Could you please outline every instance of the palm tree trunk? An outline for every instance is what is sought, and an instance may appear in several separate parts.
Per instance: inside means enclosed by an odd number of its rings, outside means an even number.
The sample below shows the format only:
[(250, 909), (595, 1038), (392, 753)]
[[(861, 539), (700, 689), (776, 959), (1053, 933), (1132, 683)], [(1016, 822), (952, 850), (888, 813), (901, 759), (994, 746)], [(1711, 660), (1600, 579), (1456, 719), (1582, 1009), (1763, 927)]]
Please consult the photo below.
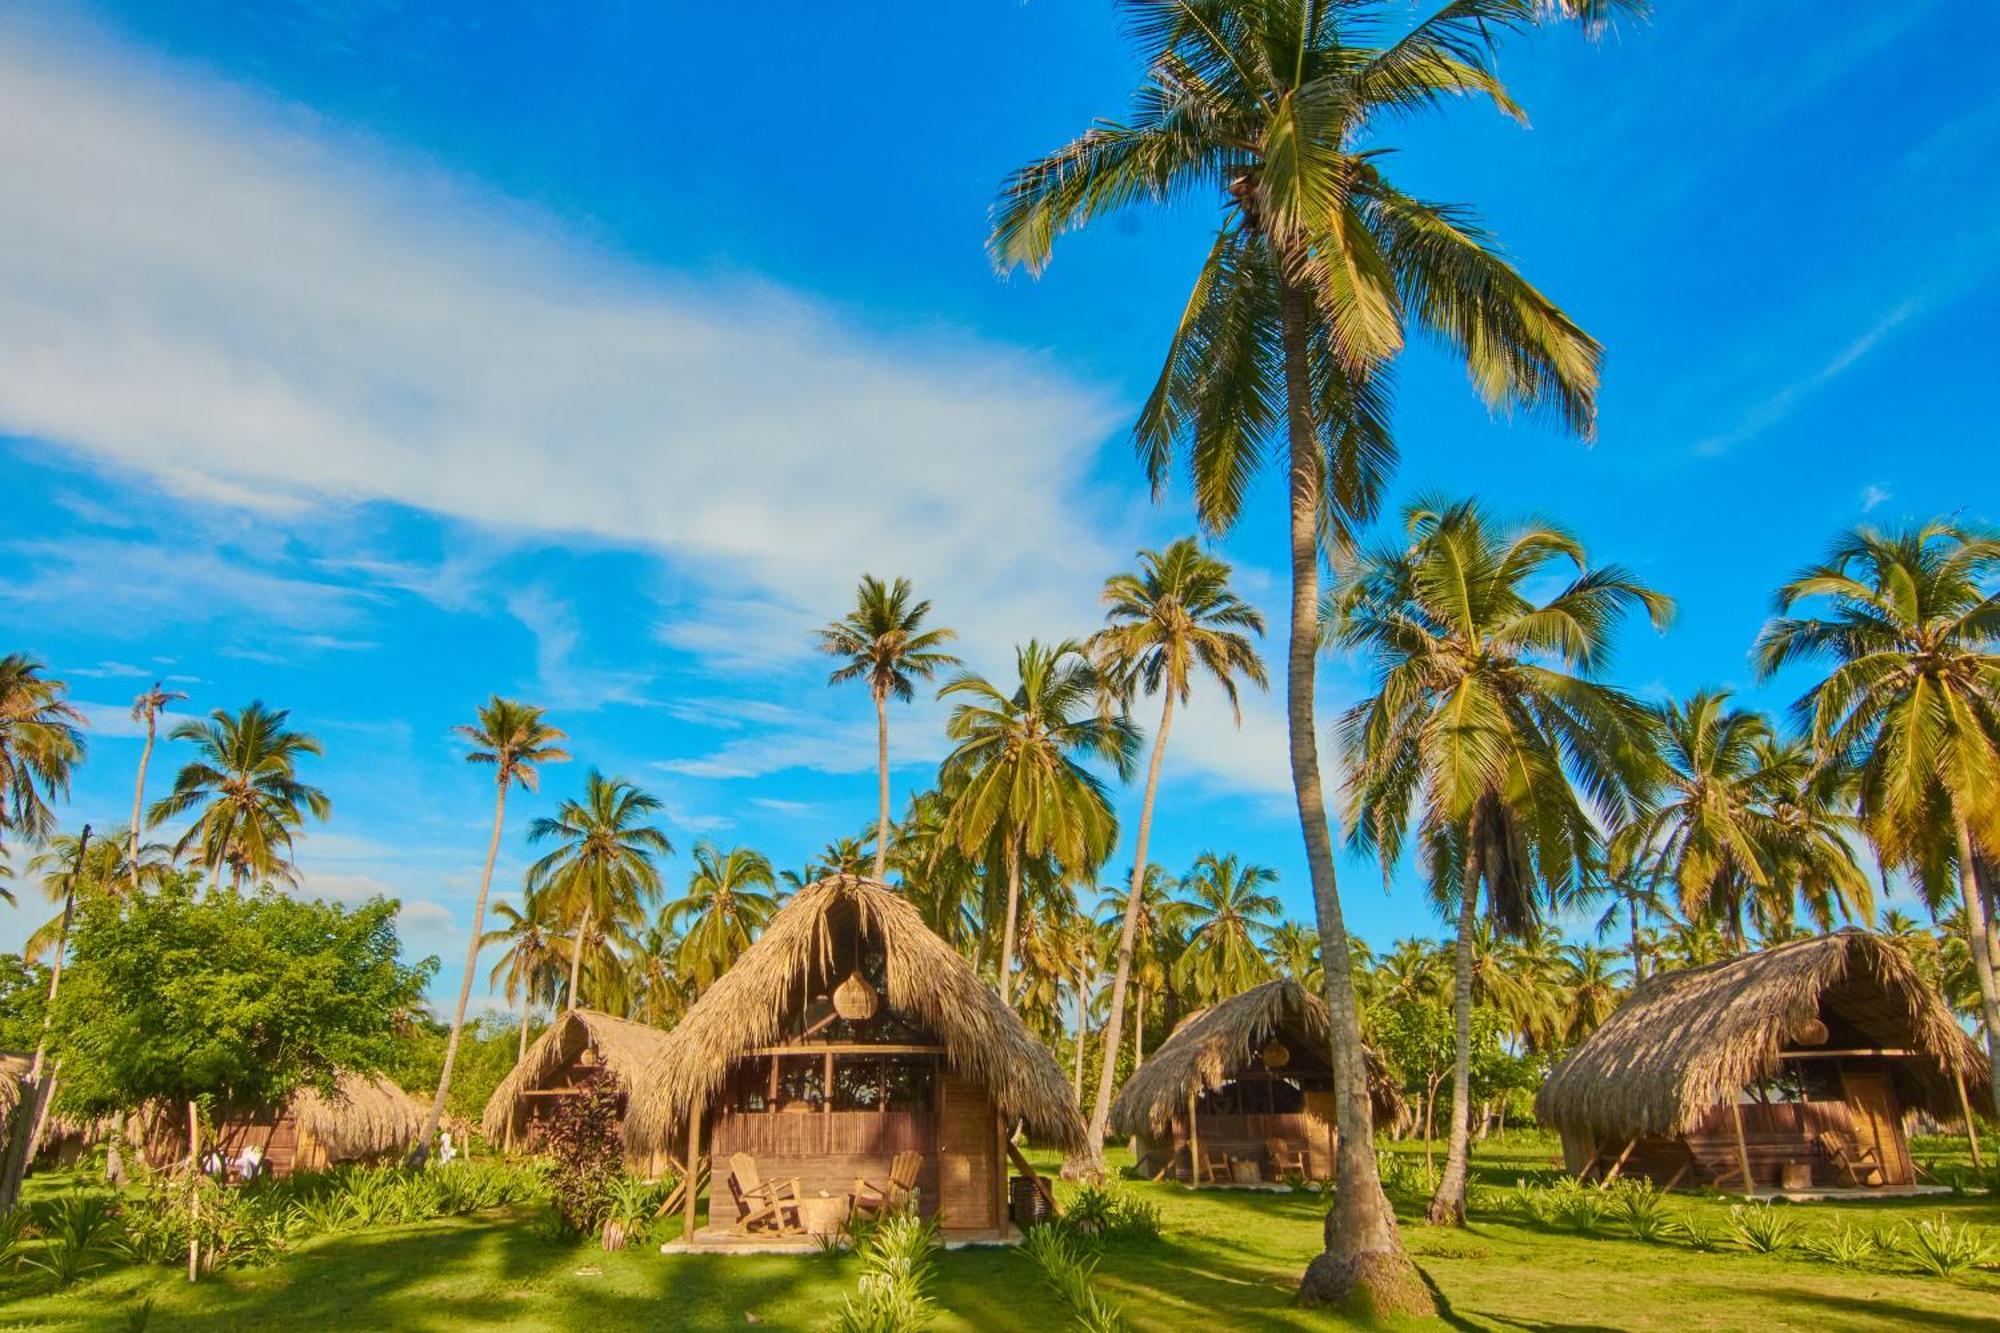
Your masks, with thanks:
[(1984, 891), (1978, 880), (1969, 825), (1962, 815), (1954, 817), (1962, 900), (1972, 965), (1980, 993), (1989, 1059), (1991, 1109), (2000, 1115), (2000, 987), (1996, 980)]
[(1010, 834), (1006, 854), (1006, 868), (1008, 879), (1008, 888), (998, 980), (998, 994), (1004, 1004), (1010, 1004), (1011, 978), (1019, 904), (1021, 875), (1019, 839), (1017, 834)]
[(524, 1059), (528, 1043), (528, 1033), (532, 1008), (532, 994), (524, 982), (517, 1055), (517, 1065)]
[(1123, 1009), (1131, 971), (1145, 873), (1151, 825), (1161, 768), (1171, 723), (1175, 692), (1167, 687), (1149, 767), (1136, 836), (1134, 864), (1122, 923), (1105, 1037), (1103, 1059), (1085, 1145), (1093, 1165), (1100, 1165), (1115, 1077), (1115, 1063), (1121, 1040)]
[(138, 767), (129, 836), (130, 875), (132, 891), (136, 894), (140, 891), (139, 857), (143, 796), (150, 755), (154, 746), (156, 731), (156, 715), (149, 705), (146, 715), (146, 735)]
[[(1077, 1006), (1075, 1060), (1072, 1077), (1074, 1095), (1080, 1105), (1082, 1097), (1083, 1071), (1085, 1057), (1087, 990), (1087, 972), (1080, 966), (1076, 980), (1077, 988), (1076, 992)], [(1107, 1050), (1115, 1050), (1115, 1046), (1107, 1044)], [(1101, 1153), (1091, 1156), (1101, 1157)]]
[(566, 1009), (573, 1013), (578, 1007), (577, 997), (582, 959), (591, 926), (594, 904), (587, 902), (579, 930), (572, 942), (572, 960), (566, 998)]
[(1637, 897), (1627, 899), (1630, 940), (1630, 951), (1633, 962), (1634, 985), (1645, 981), (1645, 961), (1640, 950), (1640, 922)]
[(877, 719), (878, 763), (878, 812), (877, 843), (874, 862), (874, 879), (884, 881), (889, 842), (890, 800), (886, 698), (880, 691), (875, 691)]
[(447, 1100), (463, 1029), (483, 934), (483, 922), (494, 868), (503, 831), (510, 774), (504, 761), (498, 771), (495, 814), (473, 918), (466, 962), (435, 1096), (422, 1133), (409, 1154), (408, 1165), (422, 1165), (429, 1152), (429, 1146), (437, 1134)]
[(1383, 1314), (1435, 1314), (1435, 1303), (1403, 1251), (1393, 1212), (1381, 1187), (1373, 1145), (1370, 1104), (1349, 945), (1339, 898), (1318, 758), (1314, 703), (1319, 621), (1319, 532), (1324, 468), (1321, 443), (1312, 417), (1307, 296), (1286, 273), (1279, 275), (1289, 451), (1289, 526), (1292, 599), (1287, 671), (1287, 705), (1290, 765), (1312, 887), (1330, 1015), (1338, 1133), (1336, 1202), (1327, 1219), (1326, 1250), (1309, 1264), (1300, 1293), (1306, 1303), (1350, 1302)]
[(1461, 881), (1461, 900), (1454, 954), (1454, 1003), (1455, 1047), (1450, 1138), (1445, 1169), (1428, 1208), (1428, 1220), (1435, 1225), (1464, 1226), (1469, 1160), (1470, 1060), (1473, 975), (1472, 945), (1478, 910), (1480, 865), (1478, 856), (1479, 818), (1476, 811), (1468, 823)]
[(1133, 1013), (1134, 1023), (1133, 1046), (1133, 1072), (1136, 1073), (1143, 1059), (1143, 1028), (1145, 1008), (1145, 990), (1141, 986), (1137, 991)]

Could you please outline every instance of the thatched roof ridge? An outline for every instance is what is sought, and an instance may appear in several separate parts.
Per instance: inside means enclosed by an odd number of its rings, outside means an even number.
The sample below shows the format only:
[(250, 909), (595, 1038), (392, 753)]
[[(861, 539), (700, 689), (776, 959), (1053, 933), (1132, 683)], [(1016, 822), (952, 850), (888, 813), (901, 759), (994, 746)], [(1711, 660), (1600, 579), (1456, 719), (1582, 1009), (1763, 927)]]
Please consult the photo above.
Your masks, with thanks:
[(1002, 1117), (1022, 1120), (1039, 1140), (1070, 1150), (1080, 1149), (1086, 1134), (1073, 1091), (1052, 1054), (1033, 1037), (1017, 1015), (983, 984), (969, 962), (926, 927), (916, 907), (886, 884), (843, 874), (801, 888), (773, 917), (763, 933), (690, 1009), (629, 1099), (627, 1138), (648, 1148), (676, 1148), (691, 1106), (706, 1106), (719, 1091), (732, 1063), (752, 1050), (777, 1043), (801, 979), (833, 965), (833, 938), (828, 918), (839, 908), (857, 913), (860, 930), (884, 948), (887, 1005), (936, 1033), (951, 1067), (984, 1086)]
[(1922, 1092), (1927, 1109), (1944, 1120), (1959, 1117), (1955, 1078), (1980, 1088), (1987, 1079), (1985, 1057), (1899, 949), (1876, 935), (1849, 928), (1692, 969), (1651, 977), (1553, 1071), (1535, 1100), (1538, 1119), (1561, 1128), (1608, 1135), (1684, 1134), (1702, 1114), (1742, 1088), (1777, 1072), (1779, 1051), (1803, 1021), (1818, 1016), (1824, 1000), (1839, 998), (1841, 1018), (1870, 1034), (1873, 1045), (1919, 1052), (1898, 1066)]
[[(1220, 1088), (1254, 1059), (1273, 1034), (1286, 1027), (1302, 1032), (1330, 1055), (1331, 1021), (1324, 1001), (1291, 977), (1282, 977), (1249, 989), (1185, 1018), (1164, 1043), (1127, 1082), (1111, 1111), (1111, 1126), (1119, 1134), (1166, 1135), (1174, 1118), (1186, 1112), (1190, 1096)], [(1393, 1117), (1402, 1100), (1379, 1057), (1371, 1050), (1366, 1052), (1372, 1108), (1377, 1122)]]
[[(648, 1064), (664, 1049), (669, 1035), (661, 1029), (589, 1009), (581, 1008), (564, 1012), (530, 1045), (522, 1058), (495, 1089), (482, 1113), (481, 1131), (489, 1141), (499, 1142), (506, 1133), (508, 1121), (524, 1091), (540, 1086), (575, 1059), (586, 1046), (595, 1050), (599, 1064), (630, 1096)], [(627, 1130), (626, 1142), (629, 1149), (632, 1141)]]
[(351, 1160), (394, 1155), (407, 1151), (421, 1135), (428, 1110), (427, 1104), (382, 1076), (367, 1076), (344, 1071), (337, 1075), (336, 1092), (331, 1096), (309, 1088), (294, 1096), (289, 1109), (301, 1128), (320, 1142), (333, 1160)]

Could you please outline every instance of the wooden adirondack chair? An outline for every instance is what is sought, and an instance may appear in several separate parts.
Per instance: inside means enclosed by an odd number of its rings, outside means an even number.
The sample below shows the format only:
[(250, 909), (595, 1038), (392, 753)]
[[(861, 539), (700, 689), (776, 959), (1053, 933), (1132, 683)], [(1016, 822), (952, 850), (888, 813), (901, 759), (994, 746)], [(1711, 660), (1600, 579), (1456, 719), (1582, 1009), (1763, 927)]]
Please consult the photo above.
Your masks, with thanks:
[(1309, 1174), (1307, 1156), (1304, 1150), (1288, 1147), (1275, 1137), (1266, 1140), (1266, 1150), (1271, 1163), (1274, 1180), (1283, 1181), (1289, 1173), (1296, 1173), (1303, 1178)]
[(916, 1186), (923, 1162), (922, 1154), (915, 1152), (900, 1152), (893, 1157), (887, 1182), (877, 1184), (857, 1176), (853, 1189), (853, 1211), (856, 1219), (867, 1218), (877, 1220), (904, 1207)]
[(762, 1182), (754, 1157), (744, 1152), (730, 1156), (730, 1191), (738, 1211), (737, 1226), (747, 1232), (769, 1227), (777, 1235), (806, 1230), (799, 1215), (800, 1188), (796, 1177), (780, 1181)]
[(1203, 1149), (1203, 1174), (1210, 1183), (1230, 1183), (1233, 1178), (1233, 1155), (1225, 1151), (1213, 1149)]
[(1871, 1149), (1860, 1143), (1851, 1135), (1833, 1130), (1823, 1130), (1819, 1136), (1819, 1144), (1822, 1152), (1834, 1166), (1845, 1174), (1850, 1183), (1857, 1187), (1868, 1188), (1879, 1187), (1885, 1183), (1886, 1177), (1881, 1164)]

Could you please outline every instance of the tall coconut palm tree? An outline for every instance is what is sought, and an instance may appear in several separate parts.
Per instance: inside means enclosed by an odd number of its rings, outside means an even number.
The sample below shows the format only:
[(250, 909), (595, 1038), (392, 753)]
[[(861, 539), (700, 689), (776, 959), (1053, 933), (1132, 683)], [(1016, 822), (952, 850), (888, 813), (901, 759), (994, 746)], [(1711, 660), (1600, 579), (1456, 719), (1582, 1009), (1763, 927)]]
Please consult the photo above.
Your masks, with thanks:
[(289, 729), (289, 711), (270, 709), (255, 700), (235, 714), (216, 708), (206, 720), (184, 722), (169, 732), (168, 739), (192, 741), (200, 756), (181, 767), (171, 792), (151, 807), (147, 823), (156, 824), (191, 810), (198, 811), (196, 819), (173, 847), (176, 857), (195, 849), (215, 888), (220, 886), (225, 867), (230, 870), (232, 887), (239, 889), (247, 876), (296, 879), (291, 860), (293, 830), (301, 826), (307, 813), (323, 821), (330, 816), (330, 801), (322, 790), (298, 780), (297, 763), (301, 756), (324, 753), (317, 739)]
[(1303, 1290), (1308, 1302), (1341, 1299), (1357, 1284), (1376, 1308), (1427, 1312), (1435, 1305), (1408, 1262), (1374, 1164), (1363, 1048), (1318, 762), (1313, 699), (1321, 552), (1373, 514), (1396, 453), (1387, 418), (1392, 365), (1412, 324), (1462, 357), (1487, 401), (1547, 412), (1582, 435), (1593, 430), (1599, 346), (1509, 266), (1465, 210), (1416, 198), (1388, 179), (1379, 124), (1473, 94), (1520, 116), (1489, 64), (1500, 35), (1553, 16), (1601, 22), (1618, 0), (1454, 0), (1414, 24), (1383, 0), (1122, 0), (1147, 69), (1129, 122), (1099, 121), (1077, 140), (1011, 175), (995, 214), (991, 248), (999, 265), (1043, 267), (1057, 235), (1132, 205), (1219, 195), (1224, 217), (1168, 349), (1165, 369), (1138, 422), (1139, 445), (1157, 491), (1179, 457), (1187, 458), (1201, 521), (1216, 532), (1234, 526), (1252, 477), (1268, 458), (1284, 463), (1293, 591), (1287, 679), (1291, 767), (1322, 941), (1340, 1095), (1339, 1218)]
[(1282, 905), (1269, 890), (1278, 882), (1275, 869), (1240, 861), (1236, 854), (1201, 853), (1180, 886), (1186, 897), (1186, 939), (1178, 965), (1179, 978), (1198, 1004), (1211, 1005), (1269, 979), (1273, 971), (1264, 950)]
[(1589, 1035), (1606, 1020), (1622, 1000), (1630, 974), (1618, 966), (1619, 953), (1591, 945), (1565, 945), (1563, 951), (1569, 974), (1565, 979), (1567, 1002), (1564, 1018), (1564, 1038), (1571, 1045)]
[(950, 819), (960, 849), (971, 854), (999, 845), (1007, 890), (997, 989), (1004, 1003), (1010, 999), (1024, 864), (1031, 858), (1053, 856), (1070, 875), (1092, 874), (1116, 843), (1117, 824), (1103, 784), (1080, 760), (1095, 759), (1111, 764), (1122, 779), (1131, 776), (1139, 741), (1128, 719), (1104, 711), (1105, 683), (1079, 643), (1067, 640), (1048, 647), (1033, 640), (1016, 650), (1018, 686), (1007, 692), (974, 673), (961, 673), (944, 686), (939, 697), (961, 699), (947, 721), (947, 736), (958, 744), (943, 763), (944, 779), (957, 791)]
[(526, 1053), (530, 1020), (536, 1003), (553, 1003), (566, 969), (568, 947), (552, 911), (553, 896), (524, 892), (521, 908), (503, 902), (494, 906), (494, 914), (503, 924), (483, 935), (482, 944), (502, 944), (507, 947), (489, 972), (489, 987), (502, 984), (505, 999), (521, 1004), (517, 1063)]
[[(133, 885), (159, 887), (176, 869), (166, 846), (154, 843), (138, 844), (136, 860), (131, 853), (133, 845), (125, 830), (114, 829), (83, 844), (78, 834), (60, 834), (50, 838), (25, 867), (30, 876), (39, 876), (41, 888), (49, 903), (66, 905), (72, 897), (80, 905), (133, 891)], [(61, 912), (32, 933), (20, 948), (23, 960), (33, 964), (62, 949), (65, 913)]]
[(1831, 931), (1839, 918), (1867, 926), (1874, 917), (1873, 889), (1856, 856), (1854, 841), (1864, 835), (1859, 821), (1851, 813), (1853, 771), (1845, 765), (1818, 765), (1807, 742), (1797, 739), (1776, 739), (1758, 746), (1757, 767), (1763, 811), (1769, 821), (1774, 892), (1753, 897), (1751, 912), (1762, 930), (1769, 932), (1794, 927), (1800, 909), (1818, 931)]
[(625, 1015), (635, 1021), (665, 1028), (677, 1021), (696, 997), (695, 987), (680, 966), (682, 940), (663, 908), (653, 922), (635, 936), (625, 970), (630, 991)]
[(1124, 1007), (1158, 785), (1176, 703), (1186, 704), (1197, 670), (1214, 679), (1241, 725), (1236, 681), (1239, 676), (1264, 689), (1268, 677), (1250, 637), (1264, 633), (1263, 615), (1231, 589), (1229, 564), (1202, 552), (1194, 538), (1181, 538), (1160, 551), (1141, 550), (1138, 571), (1113, 575), (1102, 590), (1108, 624), (1092, 638), (1092, 650), (1107, 679), (1127, 697), (1140, 692), (1161, 697), (1161, 711), (1150, 758), (1135, 839), (1134, 862), (1113, 978), (1103, 1056), (1086, 1141), (1091, 1167), (1099, 1167), (1111, 1102)]
[(915, 678), (930, 679), (941, 669), (959, 665), (959, 659), (938, 649), (957, 636), (950, 628), (923, 629), (923, 623), (931, 611), (931, 602), (915, 600), (910, 581), (900, 577), (888, 585), (871, 574), (862, 577), (852, 612), (819, 631), (821, 650), (844, 661), (830, 676), (830, 684), (865, 679), (876, 708), (878, 755), (878, 816), (872, 877), (883, 880), (889, 855), (890, 811), (887, 704), (891, 697), (908, 703), (913, 697)]
[(635, 924), (660, 891), (661, 881), (655, 858), (672, 854), (672, 845), (664, 831), (641, 821), (663, 809), (659, 800), (626, 780), (606, 777), (594, 768), (587, 774), (583, 798), (564, 800), (552, 816), (537, 817), (529, 826), (529, 843), (556, 842), (556, 847), (530, 867), (525, 885), (530, 894), (551, 894), (553, 914), (570, 936), (570, 968), (565, 999), (569, 1011), (580, 1007), (580, 987), (585, 956), (602, 952), (602, 938), (622, 924)]
[[(1608, 935), (1623, 914), (1627, 930), (1627, 954), (1635, 983), (1644, 981), (1648, 974), (1647, 948), (1655, 935), (1642, 924), (1649, 919), (1665, 919), (1672, 910), (1663, 891), (1663, 874), (1657, 849), (1645, 849), (1624, 860), (1614, 874), (1608, 857), (1596, 857), (1592, 866), (1592, 885), (1585, 896), (1609, 899), (1595, 926), (1598, 937)], [(1614, 846), (1620, 842), (1619, 832), (1613, 832), (1607, 842)]]
[(679, 967), (699, 991), (706, 989), (745, 951), (775, 911), (775, 876), (766, 856), (746, 846), (724, 849), (704, 840), (693, 848), (694, 868), (688, 880), (687, 894), (663, 910), (662, 923), (680, 932)]
[[(1130, 1009), (1133, 1020), (1133, 1071), (1144, 1062), (1144, 1031), (1149, 999), (1157, 1001), (1168, 989), (1184, 943), (1187, 905), (1175, 897), (1180, 882), (1164, 866), (1151, 862), (1143, 876), (1138, 911), (1134, 924), (1131, 981), (1134, 992)], [(1130, 899), (1127, 891), (1108, 892), (1099, 903), (1099, 923), (1122, 939)]]
[[(1491, 918), (1517, 938), (1537, 922), (1537, 894), (1574, 895), (1597, 845), (1594, 818), (1616, 822), (1635, 813), (1634, 789), (1647, 784), (1651, 764), (1644, 708), (1629, 696), (1595, 679), (1625, 611), (1642, 608), (1661, 629), (1670, 619), (1672, 602), (1614, 565), (1592, 568), (1580, 543), (1563, 529), (1541, 522), (1503, 529), (1474, 502), (1419, 501), (1407, 514), (1408, 544), (1357, 558), (1330, 600), (1329, 630), (1343, 647), (1367, 653), (1375, 665), (1376, 689), (1341, 721), (1352, 840), (1378, 852), (1385, 878), (1400, 857), (1414, 811), (1435, 895), (1457, 908), (1453, 1108), (1447, 1161), (1428, 1214), (1434, 1223), (1463, 1226), (1470, 1140), (1473, 936), (1483, 893)], [(1552, 576), (1564, 581), (1540, 600), (1530, 590)]]
[(433, 1104), (422, 1133), (411, 1151), (411, 1162), (420, 1164), (426, 1157), (446, 1106), (478, 959), (484, 940), (484, 920), (493, 872), (504, 829), (507, 793), (516, 784), (529, 791), (538, 790), (540, 764), (567, 761), (571, 756), (559, 746), (567, 734), (545, 722), (545, 709), (495, 695), (479, 708), (476, 723), (456, 725), (453, 730), (473, 746), (465, 757), (468, 763), (493, 766), (496, 792), (493, 822), (475, 906), (465, 966)]
[(131, 820), (128, 832), (129, 860), (134, 874), (130, 884), (135, 893), (141, 888), (137, 872), (140, 859), (140, 839), (143, 828), (143, 799), (150, 758), (155, 744), (158, 720), (163, 711), (174, 702), (187, 699), (185, 692), (164, 690), (163, 681), (156, 681), (151, 689), (136, 696), (129, 712), (132, 720), (145, 726), (144, 741), (136, 775)]
[[(1825, 662), (1829, 671), (1804, 694), (1795, 708), (1816, 750), (1829, 764), (1853, 768), (1860, 818), (1884, 865), (1910, 870), (1935, 905), (1944, 903), (1955, 880), (1992, 1063), (1992, 1107), (2000, 1110), (2000, 981), (1996, 981), (1987, 892), (1978, 877), (1978, 857), (2000, 856), (2000, 594), (1990, 590), (2000, 567), (2000, 539), (1989, 533), (1944, 521), (1887, 533), (1861, 527), (1837, 540), (1824, 560), (1790, 580), (1778, 593), (1778, 615), (1760, 634), (1755, 661), (1764, 678), (1791, 664)], [(1819, 616), (1793, 615), (1806, 602), (1825, 608)]]
[(1789, 904), (1792, 891), (1779, 870), (1782, 833), (1769, 814), (1770, 784), (1761, 762), (1778, 742), (1764, 715), (1732, 706), (1727, 691), (1699, 691), (1683, 702), (1668, 700), (1654, 707), (1662, 768), (1645, 810), (1621, 827), (1609, 850), (1611, 875), (1626, 875), (1645, 858), (1653, 858), (1663, 881), (1674, 886), (1680, 912), (1690, 919), (1712, 920), (1733, 940), (1741, 938), (1745, 915), (1758, 898), (1780, 893)]
[(67, 794), (72, 768), (83, 761), (87, 749), (81, 733), (84, 720), (81, 712), (67, 702), (67, 682), (45, 675), (45, 665), (23, 653), (0, 655), (0, 853), (11, 836), (37, 845), (54, 830), (49, 802)]
[(1322, 979), (1318, 955), (1319, 943), (1317, 933), (1314, 929), (1298, 921), (1286, 920), (1273, 929), (1267, 940), (1267, 951), (1274, 970), (1312, 990), (1319, 990)]

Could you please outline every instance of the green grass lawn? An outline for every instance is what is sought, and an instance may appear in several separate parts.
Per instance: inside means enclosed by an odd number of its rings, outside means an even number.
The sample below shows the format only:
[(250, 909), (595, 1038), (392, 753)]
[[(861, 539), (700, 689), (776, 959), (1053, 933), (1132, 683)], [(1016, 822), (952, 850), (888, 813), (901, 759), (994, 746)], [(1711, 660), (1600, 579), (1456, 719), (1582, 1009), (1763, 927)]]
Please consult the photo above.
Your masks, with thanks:
[[(120, 1329), (139, 1301), (153, 1299), (152, 1329), (340, 1328), (401, 1330), (687, 1328), (816, 1329), (852, 1288), (858, 1267), (851, 1257), (661, 1257), (651, 1245), (617, 1254), (551, 1241), (524, 1215), (489, 1215), (320, 1239), (267, 1267), (231, 1270), (191, 1287), (168, 1268), (124, 1268), (59, 1294), (45, 1293), (30, 1276), (0, 1276), (0, 1328)], [(1482, 1148), (1475, 1161), (1486, 1195), (1465, 1232), (1426, 1228), (1406, 1212), (1406, 1242), (1448, 1306), (1452, 1327), (1564, 1333), (1590, 1329), (2000, 1329), (2000, 1272), (1944, 1278), (1842, 1269), (1811, 1261), (1590, 1236), (1525, 1222), (1496, 1203), (1520, 1177), (1549, 1179), (1550, 1141), (1526, 1135)], [(1294, 1283), (1318, 1246), (1323, 1206), (1315, 1195), (1187, 1189), (1134, 1182), (1126, 1187), (1159, 1204), (1165, 1226), (1160, 1240), (1112, 1243), (1103, 1255), (1099, 1280), (1139, 1330), (1345, 1328), (1341, 1319), (1293, 1306)], [(964, 1250), (941, 1256), (937, 1330), (1059, 1330), (1069, 1325), (1026, 1256), (1012, 1250)], [(1811, 1222), (1851, 1220), (1867, 1227), (1938, 1214), (2000, 1230), (2000, 1202), (1984, 1197), (1789, 1206)], [(1687, 1196), (1671, 1206), (1727, 1217), (1726, 1201)]]

